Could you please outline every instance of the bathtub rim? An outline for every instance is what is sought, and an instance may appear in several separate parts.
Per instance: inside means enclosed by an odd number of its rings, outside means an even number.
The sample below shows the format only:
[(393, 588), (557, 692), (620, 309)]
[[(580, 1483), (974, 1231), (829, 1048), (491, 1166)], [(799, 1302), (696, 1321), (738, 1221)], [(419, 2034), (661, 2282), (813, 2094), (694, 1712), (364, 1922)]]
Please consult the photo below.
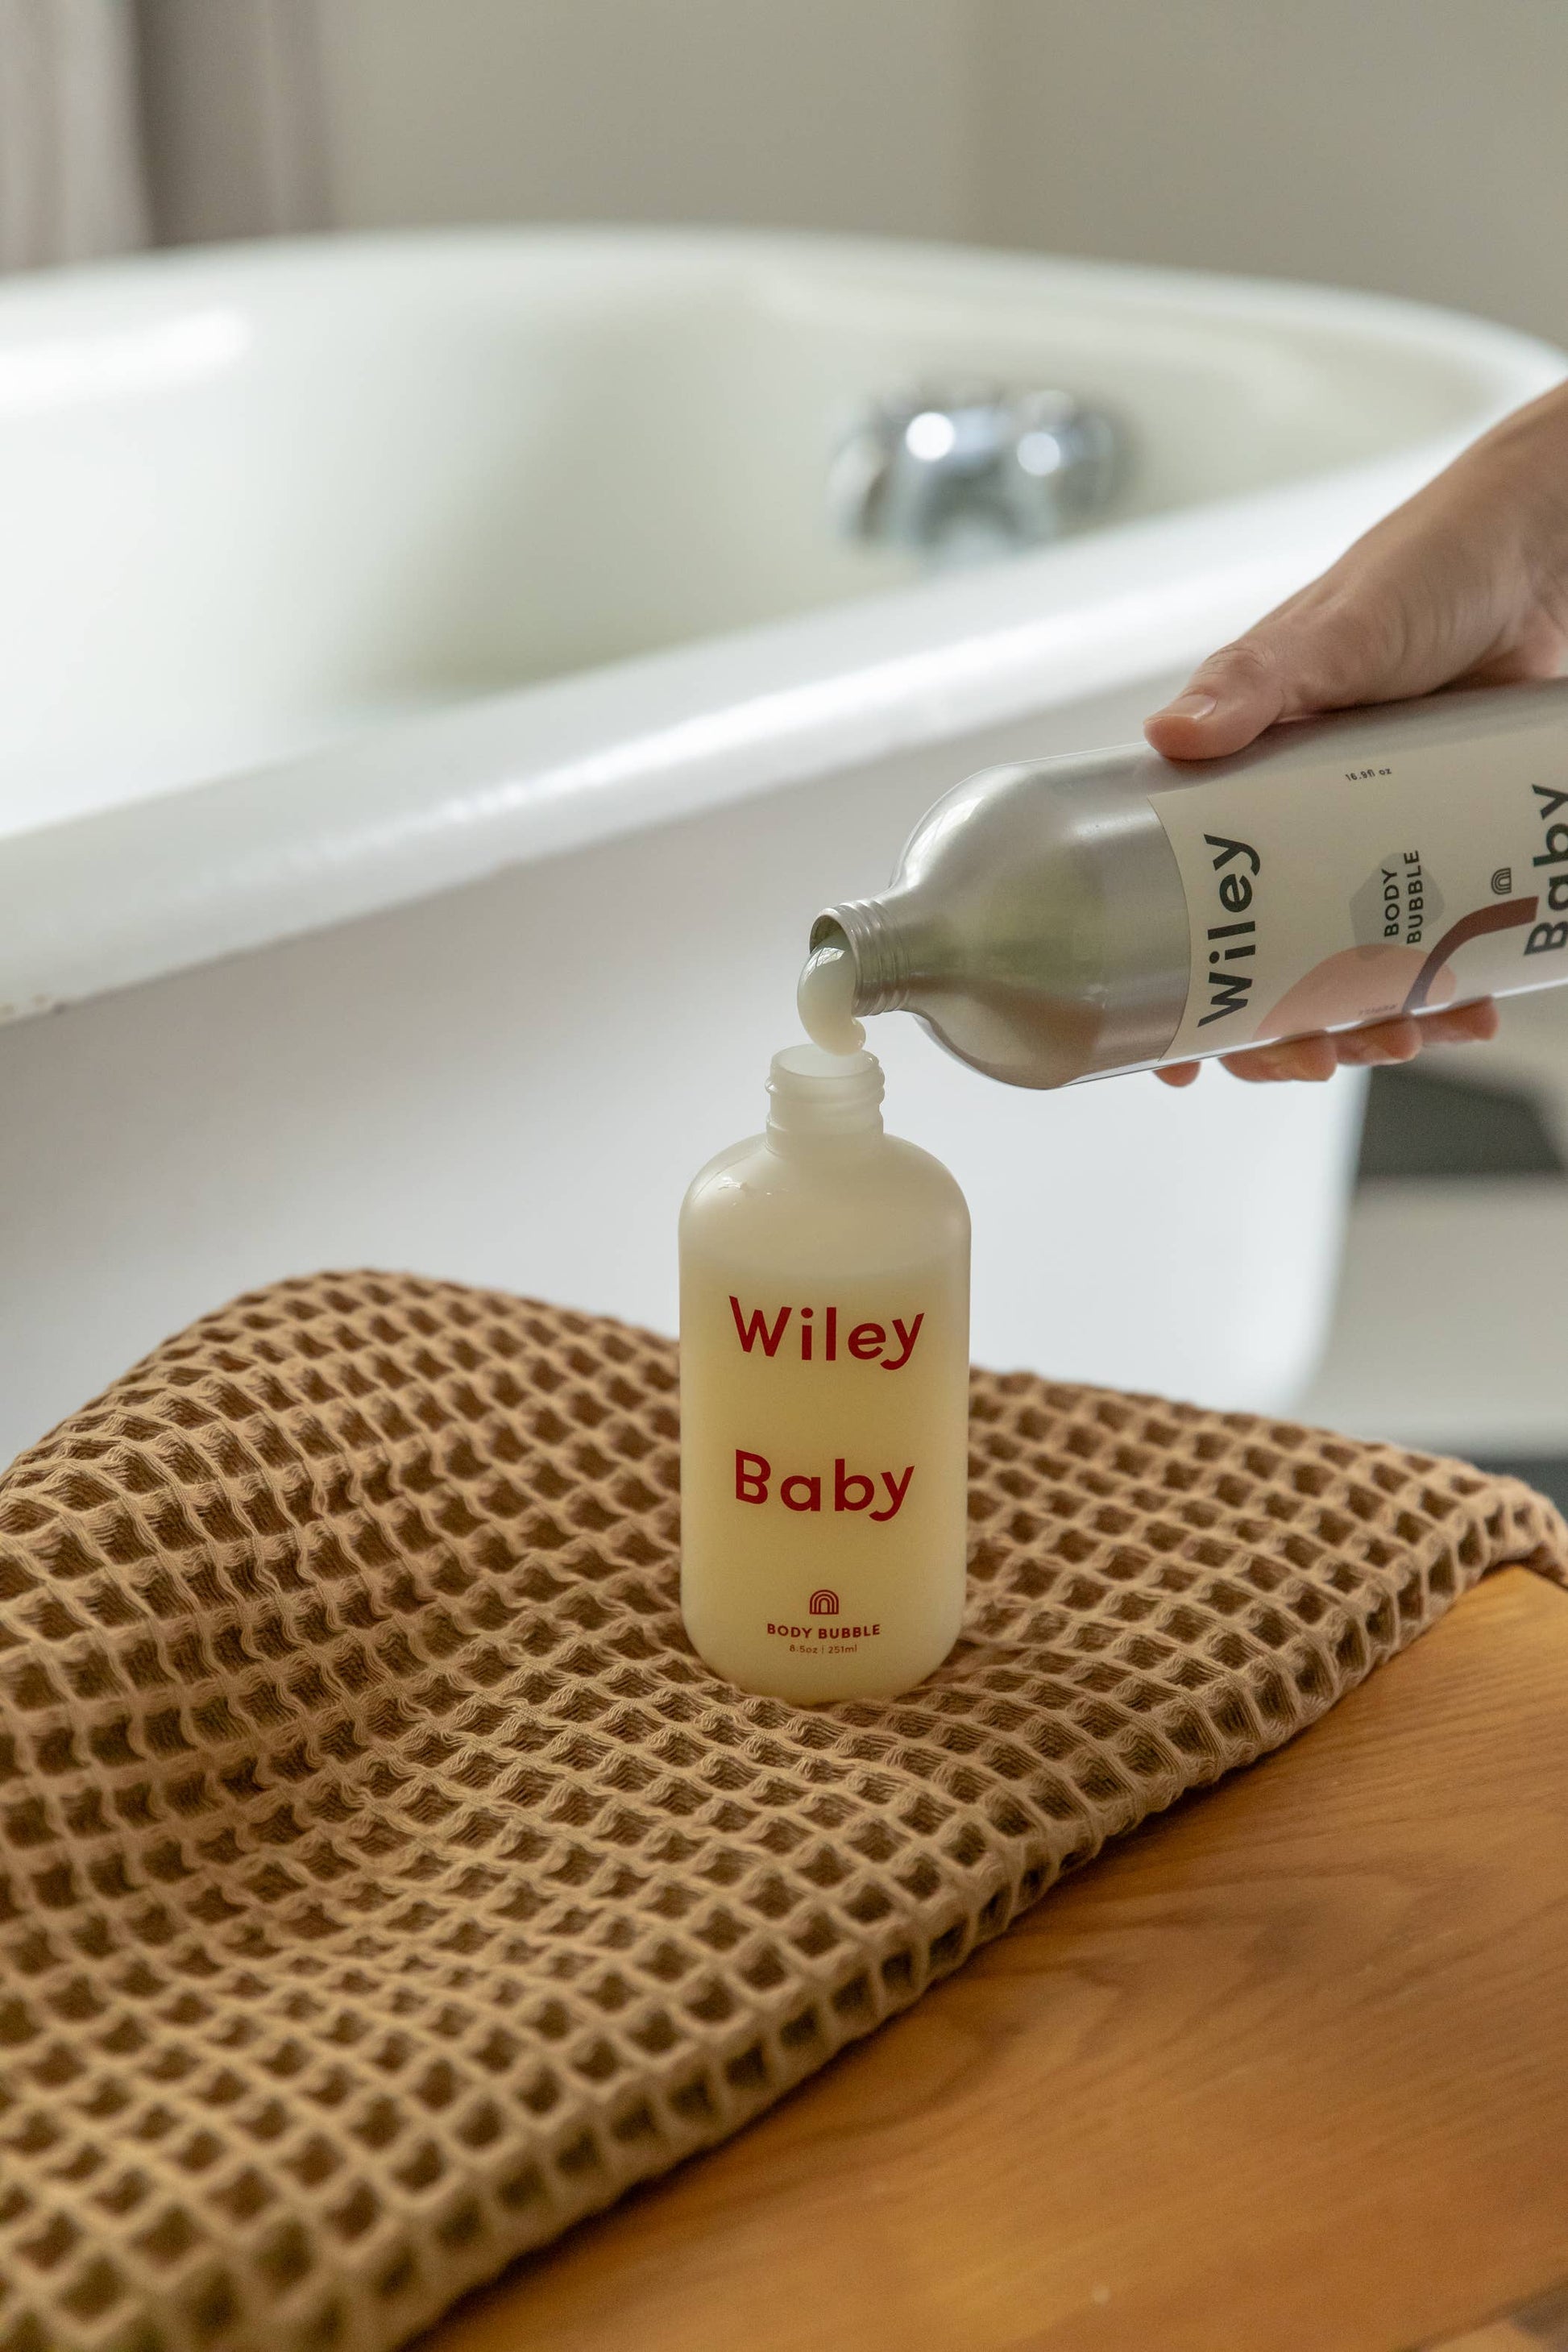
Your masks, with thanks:
[(570, 227), (434, 231), (205, 248), (44, 275), (0, 292), (0, 351), (18, 313), (70, 310), (101, 288), (120, 305), (361, 261), (368, 250), (393, 266), (411, 248), (473, 257), (525, 247), (571, 261), (596, 249), (650, 266), (724, 259), (853, 272), (924, 270), (951, 284), (1021, 284), (1104, 294), (1122, 303), (1356, 331), (1372, 342), (1427, 351), (1473, 376), (1478, 406), (1461, 429), (1280, 486), (1114, 526), (985, 572), (930, 580), (476, 699), (342, 737), (318, 750), (0, 836), (0, 1021), (14, 1020), (444, 891), (514, 864), (568, 852), (915, 747), (944, 741), (1183, 667), (1301, 583), (1496, 418), (1568, 374), (1568, 358), (1540, 340), (1422, 304), (1280, 281), (826, 234)]

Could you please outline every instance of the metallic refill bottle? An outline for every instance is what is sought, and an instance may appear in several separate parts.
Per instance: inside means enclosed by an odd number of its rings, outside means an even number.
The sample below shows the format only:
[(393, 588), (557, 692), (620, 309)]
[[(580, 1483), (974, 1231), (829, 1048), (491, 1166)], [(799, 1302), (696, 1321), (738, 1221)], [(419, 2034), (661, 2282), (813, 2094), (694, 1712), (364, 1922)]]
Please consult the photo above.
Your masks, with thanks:
[(916, 827), (887, 894), (827, 908), (812, 928), (812, 949), (837, 949), (852, 964), (855, 1014), (907, 1009), (956, 1057), (1005, 1083), (1041, 1088), (1568, 980), (1568, 680), (1447, 694), (1274, 729), (1247, 751), (1221, 761), (1173, 764), (1141, 745), (982, 772), (948, 793)]

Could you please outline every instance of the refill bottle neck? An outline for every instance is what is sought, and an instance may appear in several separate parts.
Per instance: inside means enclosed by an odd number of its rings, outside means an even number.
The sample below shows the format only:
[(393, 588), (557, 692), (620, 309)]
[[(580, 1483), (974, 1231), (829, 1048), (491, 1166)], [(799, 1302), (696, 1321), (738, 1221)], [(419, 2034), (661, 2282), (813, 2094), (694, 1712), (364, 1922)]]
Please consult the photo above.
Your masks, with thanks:
[(826, 945), (841, 945), (847, 949), (855, 970), (855, 987), (851, 1009), (856, 1017), (900, 1009), (906, 1004), (910, 976), (905, 926), (894, 919), (895, 909), (889, 900), (873, 898), (844, 902), (820, 913), (812, 926), (809, 945), (813, 951)]
[(770, 1070), (767, 1139), (770, 1148), (784, 1156), (851, 1153), (873, 1148), (884, 1132), (880, 1108), (884, 1089), (883, 1073), (875, 1057), (864, 1050), (849, 1055), (832, 1055), (815, 1045), (802, 1045), (774, 1055)]

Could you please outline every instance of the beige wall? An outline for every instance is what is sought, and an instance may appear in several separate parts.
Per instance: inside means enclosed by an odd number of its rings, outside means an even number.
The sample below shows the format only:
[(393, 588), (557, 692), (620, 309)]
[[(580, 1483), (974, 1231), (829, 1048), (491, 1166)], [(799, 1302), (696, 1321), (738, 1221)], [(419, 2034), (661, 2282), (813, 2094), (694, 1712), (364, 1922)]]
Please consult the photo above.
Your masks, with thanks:
[(632, 218), (862, 227), (919, 235), (963, 235), (970, 208), (971, 87), (976, 60), (971, 0), (322, 0), (334, 217), (353, 226), (492, 218)]
[(159, 216), (176, 237), (320, 220), (348, 227), (483, 219), (634, 218), (797, 225), (945, 236), (1311, 278), (1401, 291), (1483, 311), (1568, 342), (1568, 0), (141, 0), (163, 144)]
[(1568, 4), (1561, 0), (987, 0), (977, 100), (986, 132), (972, 227), (984, 238), (1092, 254), (1289, 275), (1389, 289), (1488, 313), (1568, 343)]

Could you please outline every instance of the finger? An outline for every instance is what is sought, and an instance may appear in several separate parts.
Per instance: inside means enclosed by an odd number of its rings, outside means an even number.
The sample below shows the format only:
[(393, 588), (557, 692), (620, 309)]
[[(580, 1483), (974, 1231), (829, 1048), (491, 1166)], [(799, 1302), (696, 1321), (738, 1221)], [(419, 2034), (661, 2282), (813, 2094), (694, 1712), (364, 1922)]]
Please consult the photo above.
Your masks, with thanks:
[(1243, 749), (1280, 716), (1285, 708), (1287, 691), (1282, 670), (1265, 623), (1257, 631), (1214, 654), (1196, 669), (1184, 690), (1146, 721), (1144, 733), (1152, 748), (1172, 759), (1201, 759), (1223, 756)]
[(1495, 1001), (1485, 999), (1458, 1006), (1444, 1008), (1416, 1015), (1415, 1024), (1423, 1044), (1456, 1044), (1488, 1041), (1497, 1035), (1501, 1019)]
[(1334, 1039), (1326, 1035), (1316, 1035), (1273, 1043), (1222, 1057), (1224, 1067), (1236, 1076), (1252, 1082), (1297, 1081), (1320, 1084), (1332, 1076), (1339, 1064)]
[(1174, 759), (1205, 759), (1240, 751), (1274, 721), (1419, 694), (1449, 681), (1496, 640), (1493, 615), (1474, 648), (1456, 649), (1436, 624), (1443, 609), (1429, 575), (1443, 569), (1428, 553), (1452, 536), (1418, 499), (1376, 527), (1322, 575), (1200, 666), (1182, 693), (1146, 723), (1145, 735), (1156, 751)]
[(1412, 1061), (1421, 1050), (1422, 1033), (1415, 1019), (1407, 1015), (1335, 1034), (1334, 1042), (1342, 1066), (1376, 1066)]
[(1552, 615), (1544, 613), (1529, 614), (1453, 682), (1467, 686), (1496, 686), (1551, 679), (1560, 675), (1568, 647), (1568, 633)]
[[(1221, 1057), (1226, 1070), (1251, 1083), (1325, 1082), (1338, 1066), (1374, 1066), (1404, 1064), (1415, 1058), (1425, 1044), (1485, 1041), (1496, 1035), (1500, 1019), (1495, 1002), (1486, 999), (1338, 1033), (1281, 1041)], [(1194, 1083), (1202, 1066), (1197, 1061), (1163, 1066), (1153, 1074), (1164, 1083), (1179, 1089)]]
[(1406, 634), (1394, 592), (1372, 582), (1347, 591), (1335, 571), (1277, 609), (1240, 638), (1217, 651), (1200, 666), (1183, 692), (1145, 723), (1145, 737), (1163, 756), (1178, 759), (1211, 758), (1239, 751), (1276, 721), (1388, 698), (1411, 689), (1403, 676)]

